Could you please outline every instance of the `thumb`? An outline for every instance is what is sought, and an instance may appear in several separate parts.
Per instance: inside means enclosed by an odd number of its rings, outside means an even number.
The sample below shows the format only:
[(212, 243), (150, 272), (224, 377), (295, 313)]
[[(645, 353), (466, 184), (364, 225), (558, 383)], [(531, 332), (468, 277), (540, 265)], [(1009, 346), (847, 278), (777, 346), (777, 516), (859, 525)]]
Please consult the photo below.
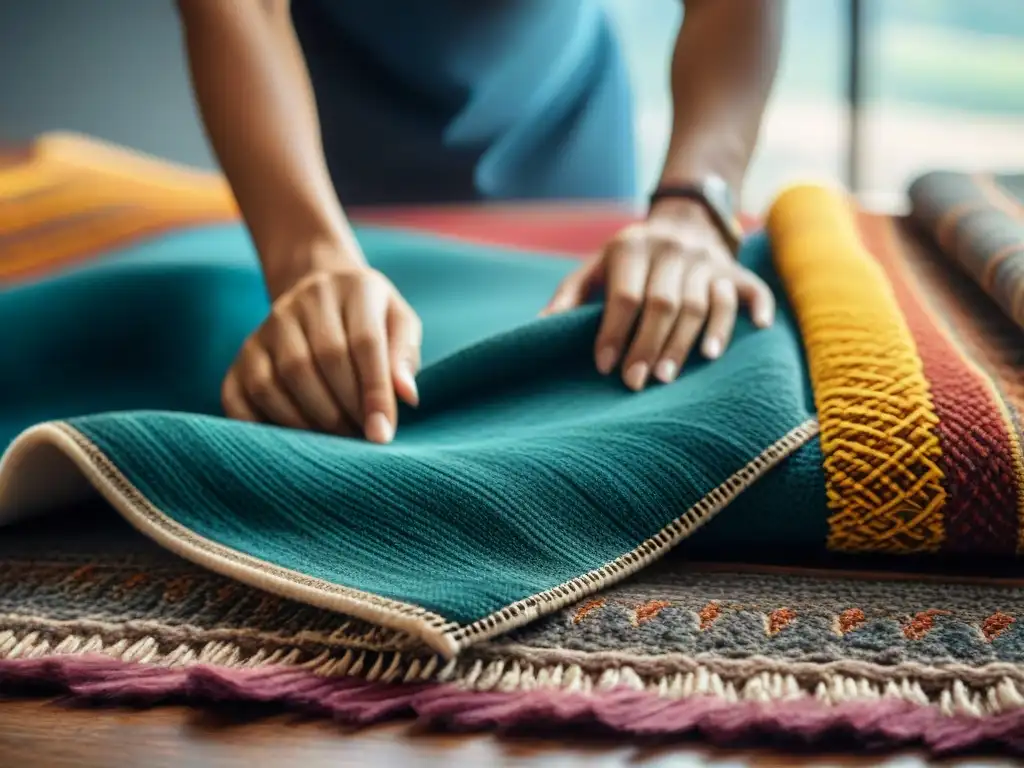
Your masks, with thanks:
[(404, 302), (394, 302), (388, 313), (387, 323), (392, 376), (396, 394), (402, 400), (415, 408), (419, 403), (419, 395), (415, 377), (420, 365), (420, 349), (422, 341), (422, 326), (417, 314)]
[(591, 288), (593, 269), (593, 265), (588, 265), (573, 272), (561, 282), (550, 301), (540, 313), (540, 316), (546, 316), (567, 311), (581, 305), (585, 300)]

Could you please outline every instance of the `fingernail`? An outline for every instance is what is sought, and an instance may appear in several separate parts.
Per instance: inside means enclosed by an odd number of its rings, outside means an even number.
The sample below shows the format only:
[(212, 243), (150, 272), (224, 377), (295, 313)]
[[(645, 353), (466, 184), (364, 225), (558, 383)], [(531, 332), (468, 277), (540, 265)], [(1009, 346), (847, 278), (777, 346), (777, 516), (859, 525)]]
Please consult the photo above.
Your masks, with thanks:
[(704, 345), (704, 355), (710, 359), (717, 359), (721, 353), (721, 342), (717, 339), (712, 338), (706, 341)]
[(771, 313), (762, 311), (757, 314), (754, 319), (755, 324), (760, 328), (766, 328), (771, 326), (773, 322), (773, 318)]
[(617, 354), (614, 348), (606, 347), (599, 352), (596, 359), (597, 367), (600, 373), (606, 375), (610, 373), (614, 367), (617, 360)]
[(655, 369), (655, 377), (664, 383), (668, 384), (675, 380), (678, 372), (677, 366), (674, 361), (665, 359), (659, 362)]
[(635, 391), (641, 390), (645, 386), (649, 371), (649, 366), (645, 363), (640, 362), (633, 365), (629, 368), (624, 378), (626, 385)]
[(394, 431), (390, 422), (383, 413), (377, 412), (372, 414), (367, 418), (364, 429), (366, 437), (373, 442), (384, 444), (390, 443), (394, 436)]

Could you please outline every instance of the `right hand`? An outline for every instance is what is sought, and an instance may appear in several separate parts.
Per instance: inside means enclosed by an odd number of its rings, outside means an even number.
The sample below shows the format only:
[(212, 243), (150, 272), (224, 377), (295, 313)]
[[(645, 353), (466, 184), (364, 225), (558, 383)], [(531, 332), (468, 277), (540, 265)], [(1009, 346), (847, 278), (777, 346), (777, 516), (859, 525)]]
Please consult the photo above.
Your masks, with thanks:
[(386, 276), (361, 264), (311, 272), (277, 297), (266, 320), (247, 340), (223, 382), (222, 397), (225, 413), (231, 418), (350, 436), (361, 434), (377, 444), (392, 441), (397, 424), (397, 397), (415, 407), (419, 401), (414, 377), (419, 370), (422, 329), (419, 318)]

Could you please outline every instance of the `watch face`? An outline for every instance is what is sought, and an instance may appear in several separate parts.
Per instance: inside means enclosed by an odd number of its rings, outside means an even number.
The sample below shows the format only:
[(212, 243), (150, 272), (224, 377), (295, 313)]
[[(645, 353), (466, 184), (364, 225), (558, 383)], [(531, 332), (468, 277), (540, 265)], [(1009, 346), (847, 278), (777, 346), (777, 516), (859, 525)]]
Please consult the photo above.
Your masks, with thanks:
[(726, 181), (720, 176), (714, 175), (706, 178), (702, 187), (704, 196), (709, 206), (716, 211), (722, 233), (734, 255), (738, 250), (743, 238), (743, 231), (736, 216), (731, 189)]
[(731, 191), (726, 181), (721, 176), (713, 175), (706, 178), (704, 184), (704, 193), (709, 203), (717, 208), (726, 220), (731, 220), (735, 214)]

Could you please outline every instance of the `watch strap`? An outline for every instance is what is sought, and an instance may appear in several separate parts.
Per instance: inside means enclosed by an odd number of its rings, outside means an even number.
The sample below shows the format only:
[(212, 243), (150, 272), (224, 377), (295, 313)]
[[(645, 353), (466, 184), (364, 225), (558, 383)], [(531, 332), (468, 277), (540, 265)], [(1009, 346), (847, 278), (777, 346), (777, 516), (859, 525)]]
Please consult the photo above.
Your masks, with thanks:
[(738, 253), (743, 237), (743, 229), (732, 208), (727, 187), (721, 181), (721, 194), (714, 194), (707, 188), (712, 185), (700, 183), (659, 185), (650, 196), (649, 204), (652, 208), (662, 199), (680, 199), (691, 200), (702, 205), (709, 215), (714, 225), (734, 255)]

